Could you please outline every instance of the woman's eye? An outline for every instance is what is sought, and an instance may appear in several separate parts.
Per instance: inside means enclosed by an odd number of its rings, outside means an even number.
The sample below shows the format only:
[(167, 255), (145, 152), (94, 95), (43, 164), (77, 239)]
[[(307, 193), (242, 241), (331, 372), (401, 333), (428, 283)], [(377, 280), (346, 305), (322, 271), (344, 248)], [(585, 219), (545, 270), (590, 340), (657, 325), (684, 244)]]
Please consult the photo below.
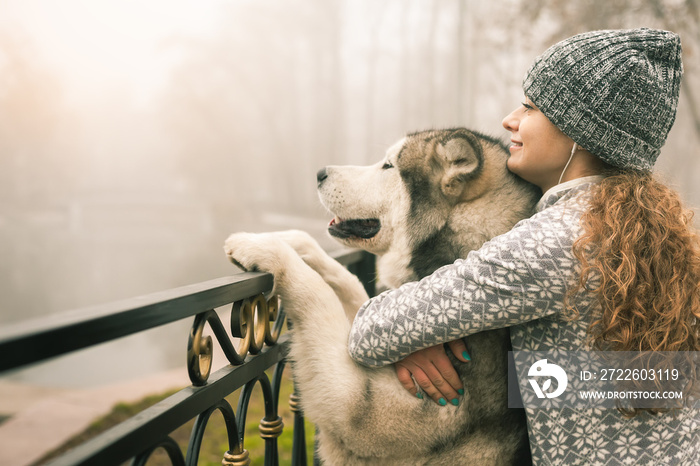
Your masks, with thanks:
[(386, 162), (382, 167), (383, 170), (389, 169), (394, 167), (393, 166), (390, 162)]
[(522, 106), (527, 110), (532, 110), (533, 108), (534, 107), (524, 102), (522, 102)]

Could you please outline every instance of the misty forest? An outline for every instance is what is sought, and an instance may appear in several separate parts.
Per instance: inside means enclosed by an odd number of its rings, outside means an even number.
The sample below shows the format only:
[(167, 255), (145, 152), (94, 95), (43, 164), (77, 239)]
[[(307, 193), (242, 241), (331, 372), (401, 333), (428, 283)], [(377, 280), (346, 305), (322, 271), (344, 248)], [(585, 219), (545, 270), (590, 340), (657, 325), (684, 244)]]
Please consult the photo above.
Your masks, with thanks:
[[(700, 207), (700, 29), (700, 3), (696, 0), (506, 0), (499, 2), (468, 0), (278, 0), (105, 2), (32, 0), (4, 0), (0, 8), (0, 325), (212, 279), (237, 272), (223, 255), (223, 240), (234, 231), (264, 231), (297, 228), (308, 230), (328, 249), (339, 248), (324, 232), (330, 218), (316, 197), (315, 173), (326, 164), (373, 164), (406, 132), (431, 128), (464, 126), (507, 139), (500, 120), (522, 101), (521, 80), (532, 60), (554, 42), (586, 30), (648, 26), (672, 30), (682, 35), (685, 70), (677, 121), (657, 165), (657, 171), (680, 192), (689, 207)], [(140, 355), (156, 344), (146, 340), (117, 341), (107, 346), (121, 354), (107, 370), (110, 378), (133, 372), (135, 359), (143, 371), (180, 365), (186, 338), (178, 326), (179, 336), (170, 339), (167, 329), (154, 334), (159, 351), (152, 361)], [(35, 374), (36, 381), (49, 383), (47, 375)], [(85, 374), (105, 381), (107, 374)]]

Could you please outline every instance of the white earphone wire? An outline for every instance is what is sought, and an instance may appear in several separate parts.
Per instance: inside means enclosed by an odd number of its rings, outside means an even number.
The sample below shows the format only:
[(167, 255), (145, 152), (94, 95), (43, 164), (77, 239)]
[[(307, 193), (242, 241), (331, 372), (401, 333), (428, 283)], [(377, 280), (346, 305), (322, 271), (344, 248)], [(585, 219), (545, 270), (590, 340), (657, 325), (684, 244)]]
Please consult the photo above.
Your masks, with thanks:
[(567, 162), (560, 176), (559, 180), (557, 184), (561, 183), (565, 172), (571, 162), (573, 158), (574, 154), (578, 148), (578, 146), (576, 142), (574, 142), (569, 160)]

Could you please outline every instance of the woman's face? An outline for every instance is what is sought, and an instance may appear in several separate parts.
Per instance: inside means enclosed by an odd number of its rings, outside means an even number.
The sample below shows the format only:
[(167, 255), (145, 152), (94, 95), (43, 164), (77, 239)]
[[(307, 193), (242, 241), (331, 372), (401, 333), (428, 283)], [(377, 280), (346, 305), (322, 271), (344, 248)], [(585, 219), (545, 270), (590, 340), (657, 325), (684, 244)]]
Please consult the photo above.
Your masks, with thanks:
[(504, 118), (502, 124), (511, 134), (510, 156), (507, 162), (507, 166), (509, 170), (524, 179), (540, 187), (543, 192), (557, 184), (560, 176), (570, 156), (573, 145), (573, 141), (549, 121), (530, 100), (526, 99), (521, 106)]

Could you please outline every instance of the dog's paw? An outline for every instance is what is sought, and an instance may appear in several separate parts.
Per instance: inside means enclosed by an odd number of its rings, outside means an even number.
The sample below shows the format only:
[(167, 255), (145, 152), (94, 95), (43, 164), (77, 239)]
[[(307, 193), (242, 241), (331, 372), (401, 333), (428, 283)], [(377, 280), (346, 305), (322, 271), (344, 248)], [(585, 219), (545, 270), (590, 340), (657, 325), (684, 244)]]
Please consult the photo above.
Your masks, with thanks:
[(307, 262), (312, 259), (326, 254), (325, 252), (314, 238), (307, 232), (299, 230), (287, 230), (273, 233), (274, 236), (288, 244), (299, 256)]
[(224, 251), (231, 262), (243, 269), (247, 271), (252, 271), (269, 272), (276, 276), (280, 273), (285, 266), (285, 259), (288, 258), (293, 251), (283, 241), (268, 234), (234, 233), (227, 238), (224, 245)]

